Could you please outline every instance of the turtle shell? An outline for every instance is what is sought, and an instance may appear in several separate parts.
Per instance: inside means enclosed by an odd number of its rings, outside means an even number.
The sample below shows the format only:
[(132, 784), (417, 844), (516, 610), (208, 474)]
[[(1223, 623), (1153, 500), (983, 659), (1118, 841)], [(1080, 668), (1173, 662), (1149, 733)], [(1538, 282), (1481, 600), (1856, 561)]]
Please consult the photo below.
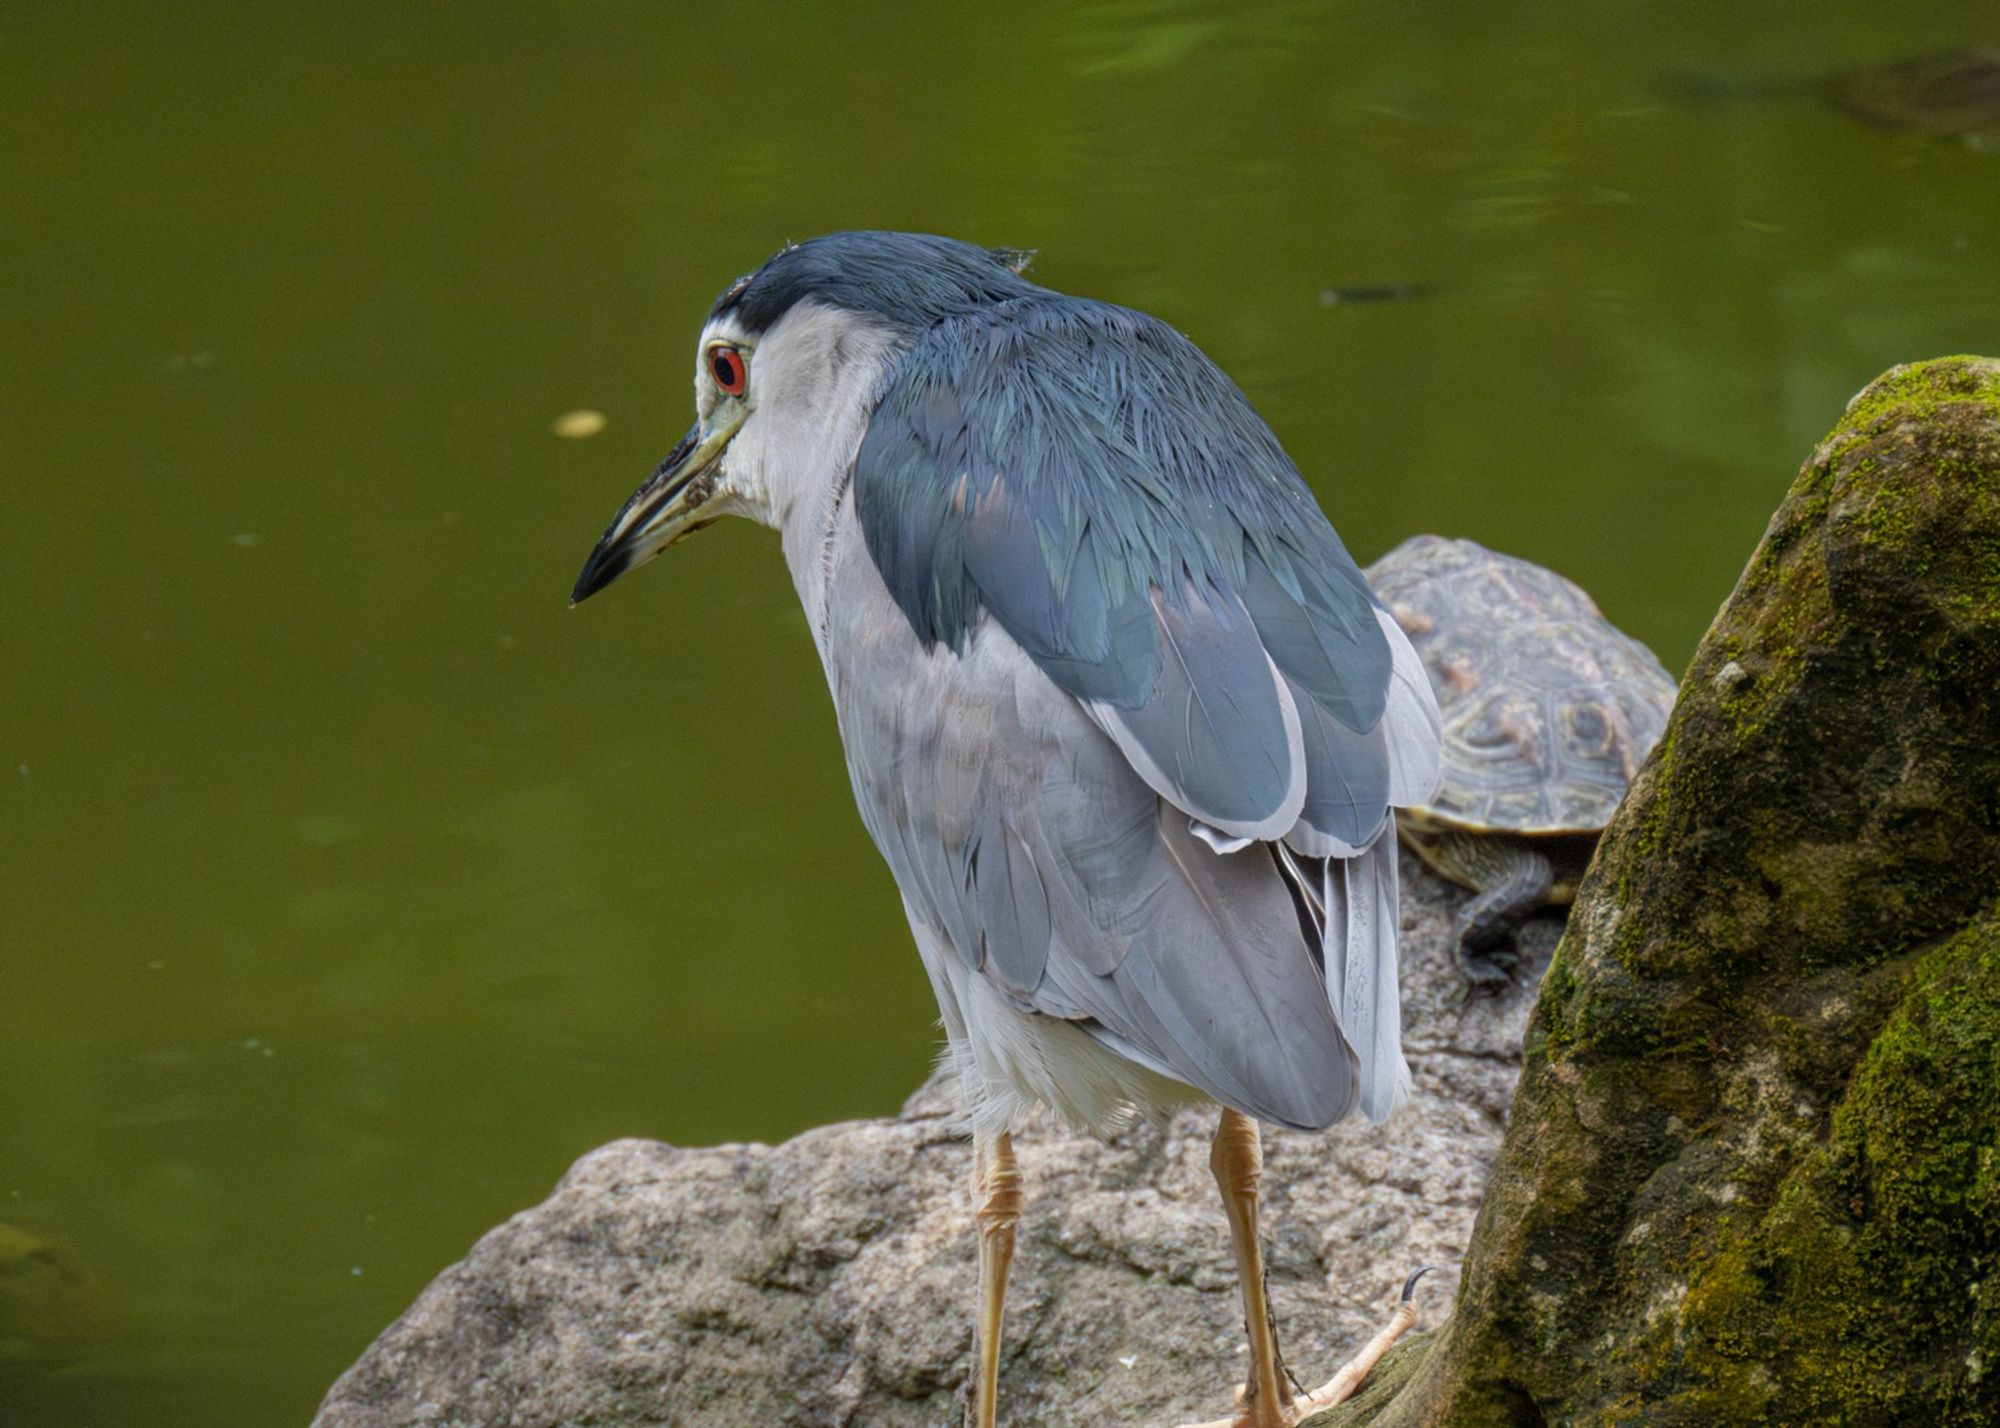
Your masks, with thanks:
[(1583, 589), (1549, 569), (1464, 541), (1426, 535), (1410, 538), (1365, 572), (1379, 599), (1411, 639), (1433, 682), (1444, 726), (1443, 772), (1433, 801), (1412, 811), (1420, 823), (1531, 834), (1601, 831), (1663, 730), (1677, 691), (1676, 683), (1649, 649), (1611, 625)]

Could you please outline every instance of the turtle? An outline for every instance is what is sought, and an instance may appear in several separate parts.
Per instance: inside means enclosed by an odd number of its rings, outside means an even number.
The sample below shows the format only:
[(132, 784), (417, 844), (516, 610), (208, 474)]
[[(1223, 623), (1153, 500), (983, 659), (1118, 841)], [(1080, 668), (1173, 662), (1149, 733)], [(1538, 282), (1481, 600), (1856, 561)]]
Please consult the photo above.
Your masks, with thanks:
[(1603, 829), (1665, 727), (1678, 687), (1652, 651), (1611, 624), (1584, 590), (1552, 570), (1465, 540), (1423, 534), (1404, 541), (1365, 572), (1377, 598), (1410, 638), (1434, 686), (1444, 726), (1443, 768), (1439, 788), (1427, 803), (1398, 811), (1398, 830), (1406, 844), (1441, 875), (1475, 892), (1457, 916), (1455, 949), (1461, 968), (1475, 991), (1496, 991), (1511, 983), (1517, 929), (1539, 907), (1570, 904)]

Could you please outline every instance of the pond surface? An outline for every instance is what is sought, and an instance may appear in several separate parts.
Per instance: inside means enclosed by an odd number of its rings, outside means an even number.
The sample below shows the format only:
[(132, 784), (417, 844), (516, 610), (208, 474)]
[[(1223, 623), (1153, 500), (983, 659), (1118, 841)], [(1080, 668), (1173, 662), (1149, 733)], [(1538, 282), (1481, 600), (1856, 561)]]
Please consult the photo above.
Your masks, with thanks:
[[(269, 6), (8, 5), (0, 28), (0, 1223), (48, 1242), (89, 1278), (64, 1314), (0, 1315), (0, 1423), (38, 1428), (248, 1428), (305, 1421), (332, 1376), (487, 1226), (543, 1196), (573, 1158), (615, 1136), (746, 1140), (893, 1109), (926, 1069), (935, 1011), (889, 880), (854, 815), (821, 676), (772, 536), (721, 527), (574, 613), (565, 595), (605, 520), (687, 424), (693, 335), (716, 291), (783, 241), (845, 226), (912, 227), (1039, 249), (1042, 282), (1157, 311), (1194, 337), (1251, 393), (1364, 561), (1414, 531), (1460, 533), (1561, 568), (1679, 669), (1804, 456), (1854, 390), (1895, 361), (2000, 346), (2000, 160), (1949, 140), (1870, 127), (1805, 99), (1692, 103), (1661, 83), (1668, 72), (1783, 77), (1996, 37), (1988, 5), (1803, 4), (1706, 11), (1566, 3), (1520, 18), (1484, 5), (1015, 4), (925, 20), (900, 7), (348, 4), (293, 16)], [(607, 414), (601, 436), (561, 441), (551, 423), (576, 407)], [(1341, 289), (1428, 287), (1407, 301), (1338, 301)]]

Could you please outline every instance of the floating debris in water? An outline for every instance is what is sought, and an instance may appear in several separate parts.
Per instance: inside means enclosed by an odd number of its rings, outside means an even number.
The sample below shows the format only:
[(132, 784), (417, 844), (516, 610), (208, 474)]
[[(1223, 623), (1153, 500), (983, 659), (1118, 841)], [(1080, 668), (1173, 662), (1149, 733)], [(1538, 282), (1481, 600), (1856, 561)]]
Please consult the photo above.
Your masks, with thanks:
[(2000, 150), (2000, 50), (1963, 49), (1922, 55), (1895, 62), (1834, 73), (1819, 83), (1820, 92), (1827, 101), (1858, 118), (1882, 125), (1963, 138), (1971, 145), (1986, 151)]
[(1803, 78), (1787, 79), (1683, 73), (1664, 75), (1664, 86), (1682, 98), (1703, 101), (1813, 98), (1862, 120), (1882, 126), (1961, 138), (1971, 147), (1982, 152), (2000, 152), (2000, 50), (1968, 48), (1930, 53)]
[(1324, 289), (1319, 295), (1321, 305), (1327, 307), (1339, 305), (1404, 301), (1430, 296), (1437, 291), (1437, 284), (1419, 282), (1347, 286)]
[(261, 543), (262, 537), (260, 533), (247, 531), (237, 533), (231, 537), (231, 544), (244, 548), (255, 547)]
[(608, 423), (606, 417), (602, 412), (591, 409), (577, 409), (561, 414), (552, 424), (552, 431), (557, 437), (570, 440), (581, 440), (593, 437), (605, 430)]

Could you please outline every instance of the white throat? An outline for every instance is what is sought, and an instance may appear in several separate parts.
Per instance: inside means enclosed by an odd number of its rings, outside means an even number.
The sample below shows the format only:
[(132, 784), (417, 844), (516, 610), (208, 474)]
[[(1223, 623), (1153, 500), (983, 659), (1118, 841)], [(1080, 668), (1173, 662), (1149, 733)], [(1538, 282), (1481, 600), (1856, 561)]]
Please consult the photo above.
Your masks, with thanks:
[[(806, 300), (787, 313), (751, 348), (750, 379), (755, 405), (724, 457), (724, 485), (741, 513), (779, 530), (787, 562), (809, 619), (819, 628), (826, 595), (827, 549), (838, 520), (851, 519), (851, 475), (862, 437), (901, 347), (897, 334), (859, 315)], [(733, 336), (719, 325), (710, 336), (727, 339)]]

